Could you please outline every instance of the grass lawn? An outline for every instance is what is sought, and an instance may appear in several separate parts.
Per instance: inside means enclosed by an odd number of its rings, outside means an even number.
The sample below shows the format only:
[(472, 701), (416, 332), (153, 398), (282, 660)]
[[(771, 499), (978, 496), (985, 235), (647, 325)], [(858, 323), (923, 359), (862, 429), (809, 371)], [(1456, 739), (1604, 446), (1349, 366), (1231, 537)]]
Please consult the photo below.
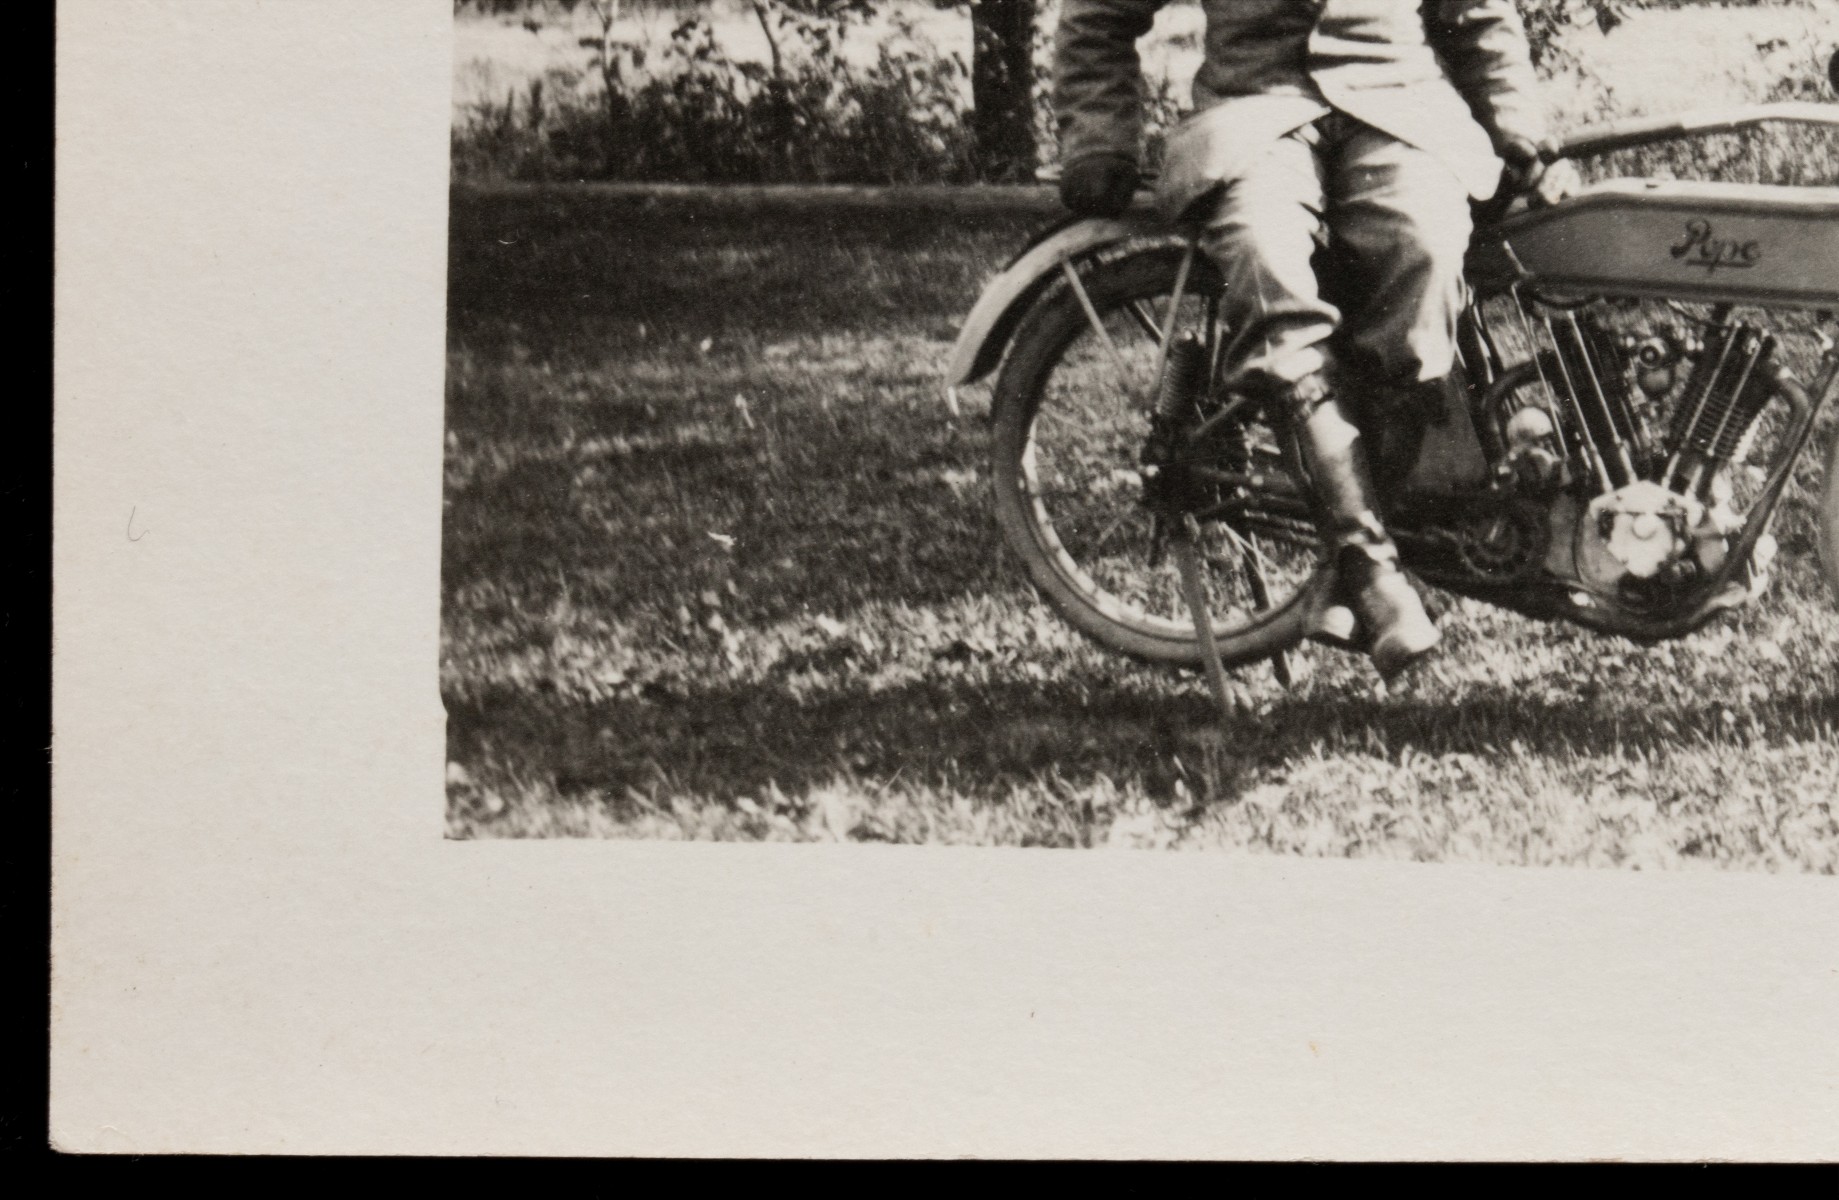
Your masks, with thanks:
[(1447, 648), (1433, 668), (1387, 695), (1364, 660), (1313, 647), (1292, 657), (1299, 676), (1286, 690), (1263, 664), (1234, 676), (1235, 717), (1225, 725), (1199, 677), (1151, 671), (1089, 647), (1039, 603), (999, 543), (989, 503), (983, 391), (954, 416), (937, 377), (958, 322), (984, 280), (1028, 234), (1031, 219), (821, 211), (726, 211), (578, 193), (487, 195), (456, 191), (452, 221), (441, 683), (449, 717), (449, 835), (838, 840), (1067, 846), (1168, 846), (1493, 863), (1839, 871), (1839, 616), (1813, 561), (1811, 470), (1783, 508), (1776, 589), (1760, 605), (1688, 639), (1652, 650), (1442, 597)]

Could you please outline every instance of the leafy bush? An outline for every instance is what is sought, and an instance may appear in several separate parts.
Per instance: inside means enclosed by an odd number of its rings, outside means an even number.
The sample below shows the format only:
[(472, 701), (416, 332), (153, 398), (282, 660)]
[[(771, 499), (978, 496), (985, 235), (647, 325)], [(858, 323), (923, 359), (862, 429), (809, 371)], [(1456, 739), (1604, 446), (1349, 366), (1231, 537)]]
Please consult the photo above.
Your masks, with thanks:
[[(1775, 124), (1760, 126), (1740, 133), (1718, 134), (1666, 142), (1610, 154), (1582, 163), (1586, 178), (1629, 177), (1708, 180), (1800, 186), (1839, 186), (1839, 133), (1829, 127)], [(1775, 49), (1781, 52), (1776, 81), (1758, 98), (1759, 102), (1802, 101), (1831, 102), (1832, 91), (1821, 56), (1826, 47), (1758, 46), (1759, 53)], [(1597, 119), (1611, 120), (1617, 113), (1605, 110)], [(1683, 0), (1656, 0), (1672, 8)], [(1757, 0), (1728, 0), (1732, 4), (1754, 4)]]
[[(674, 10), (680, 18), (667, 37), (620, 41), (613, 32), (621, 0), (455, 0), (455, 9), (521, 15), (527, 29), (582, 9), (598, 18), (599, 35), (581, 38), (582, 66), (553, 70), (500, 100), (475, 104), (453, 131), (453, 171), (458, 178), (661, 180), (720, 183), (801, 181), (863, 183), (966, 182), (976, 178), (967, 63), (929, 43), (895, 7), (875, 0), (747, 0), (768, 40), (771, 62), (737, 61), (718, 43), (704, 4), (686, 0), (645, 0), (647, 11)], [(1784, 183), (1839, 183), (1839, 157), (1825, 131), (1769, 130), (1757, 135), (1706, 139), (1631, 152), (1588, 165), (1592, 173), (1756, 179)], [(1576, 48), (1580, 31), (1610, 32), (1636, 9), (1764, 5), (1772, 0), (1517, 0), (1540, 74), (1589, 76)], [(1156, 76), (1146, 90), (1147, 159), (1156, 164), (1165, 134), (1187, 107), (1186, 88)], [(1776, 83), (1769, 98), (1828, 99), (1829, 89), (1818, 70), (1802, 62)], [(1045, 81), (1051, 57), (1049, 29), (1058, 0), (1041, 0), (1033, 54), (1038, 80)], [(1053, 147), (1056, 141), (1049, 89), (1036, 84), (1033, 127), (1038, 146)], [(870, 35), (863, 26), (879, 12), (874, 58), (844, 53)], [(1599, 83), (1599, 120), (1616, 114), (1614, 95)], [(962, 7), (967, 0), (931, 0), (940, 7)]]
[(962, 182), (971, 178), (971, 144), (966, 119), (968, 70), (960, 56), (938, 52), (898, 11), (889, 15), (872, 60), (864, 67), (844, 53), (845, 39), (869, 14), (868, 0), (758, 0), (752, 6), (772, 50), (770, 64), (735, 60), (720, 47), (708, 19), (694, 11), (678, 22), (663, 45), (616, 42), (611, 35), (613, 4), (591, 5), (603, 17), (601, 36), (580, 39), (599, 87), (582, 92), (583, 71), (555, 70), (503, 104), (481, 104), (453, 134), (456, 175), (546, 179), (661, 180), (719, 183), (802, 181), (859, 183)]

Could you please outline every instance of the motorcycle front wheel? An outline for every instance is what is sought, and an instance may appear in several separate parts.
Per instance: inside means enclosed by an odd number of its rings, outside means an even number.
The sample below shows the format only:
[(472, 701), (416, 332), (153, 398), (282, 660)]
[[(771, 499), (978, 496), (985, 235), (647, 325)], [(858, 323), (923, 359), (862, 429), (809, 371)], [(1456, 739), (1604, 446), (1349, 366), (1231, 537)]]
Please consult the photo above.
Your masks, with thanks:
[[(1022, 320), (994, 388), (992, 446), (996, 512), (1004, 537), (1047, 602), (1076, 629), (1111, 650), (1151, 664), (1191, 667), (1201, 663), (1200, 645), (1170, 542), (1169, 520), (1146, 505), (1142, 459), (1167, 342), (1192, 333), (1215, 365), (1232, 341), (1218, 318), (1221, 277), (1208, 261), (1179, 242), (1155, 241), (1112, 249), (1050, 283)], [(1227, 397), (1208, 397), (1192, 415), (1194, 425), (1215, 418), (1203, 441), (1186, 451), (1214, 473), (1197, 515), (1197, 547), (1217, 647), (1224, 666), (1239, 666), (1276, 656), (1303, 640), (1305, 608), (1313, 589), (1327, 585), (1326, 556), (1309, 516), (1288, 428), (1255, 405)]]

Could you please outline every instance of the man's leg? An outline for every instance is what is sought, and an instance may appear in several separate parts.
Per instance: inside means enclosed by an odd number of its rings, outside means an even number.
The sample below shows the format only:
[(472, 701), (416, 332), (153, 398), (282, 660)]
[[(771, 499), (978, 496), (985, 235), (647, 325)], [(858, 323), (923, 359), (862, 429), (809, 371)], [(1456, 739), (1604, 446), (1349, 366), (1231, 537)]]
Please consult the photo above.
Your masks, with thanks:
[(1221, 314), (1232, 339), (1229, 358), (1249, 386), (1286, 389), (1326, 369), (1325, 342), (1339, 325), (1340, 312), (1322, 298), (1311, 259), (1326, 238), (1324, 180), (1316, 149), (1319, 136), (1314, 126), (1306, 126), (1278, 140), (1237, 179), (1227, 184), (1200, 216), (1200, 247), (1220, 268), (1226, 285)]
[(1388, 679), (1424, 657), (1441, 639), (1419, 596), (1398, 566), (1398, 550), (1376, 512), (1378, 494), (1361, 431), (1341, 394), (1322, 388), (1295, 396), (1295, 416), (1300, 422), (1300, 447), (1335, 555), (1336, 590), (1332, 601), (1350, 608), (1357, 621), (1357, 637), (1364, 638), (1377, 670)]
[[(1419, 443), (1424, 422), (1443, 410), (1455, 361), (1457, 322), (1465, 299), (1464, 260), (1471, 233), (1471, 215), (1466, 186), (1435, 156), (1351, 120), (1338, 133), (1327, 174), (1328, 214), (1339, 261), (1347, 263), (1352, 293), (1365, 296), (1365, 303), (1349, 303), (1341, 340), (1366, 376), (1380, 385), (1377, 410), (1365, 414), (1375, 432), (1397, 438), (1408, 451)], [(1386, 421), (1402, 422), (1404, 427), (1383, 427)]]
[(1356, 125), (1337, 145), (1328, 182), (1330, 197), (1328, 215), (1340, 257), (1349, 260), (1357, 288), (1369, 302), (1349, 307), (1344, 334), (1365, 367), (1389, 385), (1402, 388), (1442, 383), (1453, 369), (1457, 320), (1464, 300), (1464, 258), (1470, 237), (1471, 217), (1466, 188), (1436, 157), (1371, 128)]
[(1397, 551), (1374, 511), (1374, 488), (1358, 430), (1330, 383), (1331, 366), (1325, 346), (1341, 315), (1322, 299), (1312, 260), (1323, 232), (1324, 193), (1318, 127), (1312, 126), (1281, 140), (1240, 179), (1226, 189), (1204, 221), (1200, 246), (1222, 269), (1226, 284), (1223, 316), (1232, 334), (1243, 386), (1269, 391), (1286, 405), (1294, 422), (1325, 527), (1335, 549), (1339, 596), (1355, 613), (1382, 675), (1391, 676), (1431, 649), (1439, 638), (1417, 597), (1396, 566)]

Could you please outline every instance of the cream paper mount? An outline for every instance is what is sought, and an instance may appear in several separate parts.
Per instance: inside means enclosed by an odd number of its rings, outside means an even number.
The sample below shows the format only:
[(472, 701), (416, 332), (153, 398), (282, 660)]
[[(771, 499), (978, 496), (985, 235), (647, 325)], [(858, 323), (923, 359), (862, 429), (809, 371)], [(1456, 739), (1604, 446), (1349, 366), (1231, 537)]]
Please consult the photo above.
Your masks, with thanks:
[(1611, 873), (1133, 853), (444, 840), (438, 655), (443, 325), (451, 7), (447, 0), (68, 0), (60, 6), (57, 220), (53, 1141), (75, 1152), (1336, 1159), (1829, 1159), (1839, 1152), (1839, 892), (1826, 878)]

